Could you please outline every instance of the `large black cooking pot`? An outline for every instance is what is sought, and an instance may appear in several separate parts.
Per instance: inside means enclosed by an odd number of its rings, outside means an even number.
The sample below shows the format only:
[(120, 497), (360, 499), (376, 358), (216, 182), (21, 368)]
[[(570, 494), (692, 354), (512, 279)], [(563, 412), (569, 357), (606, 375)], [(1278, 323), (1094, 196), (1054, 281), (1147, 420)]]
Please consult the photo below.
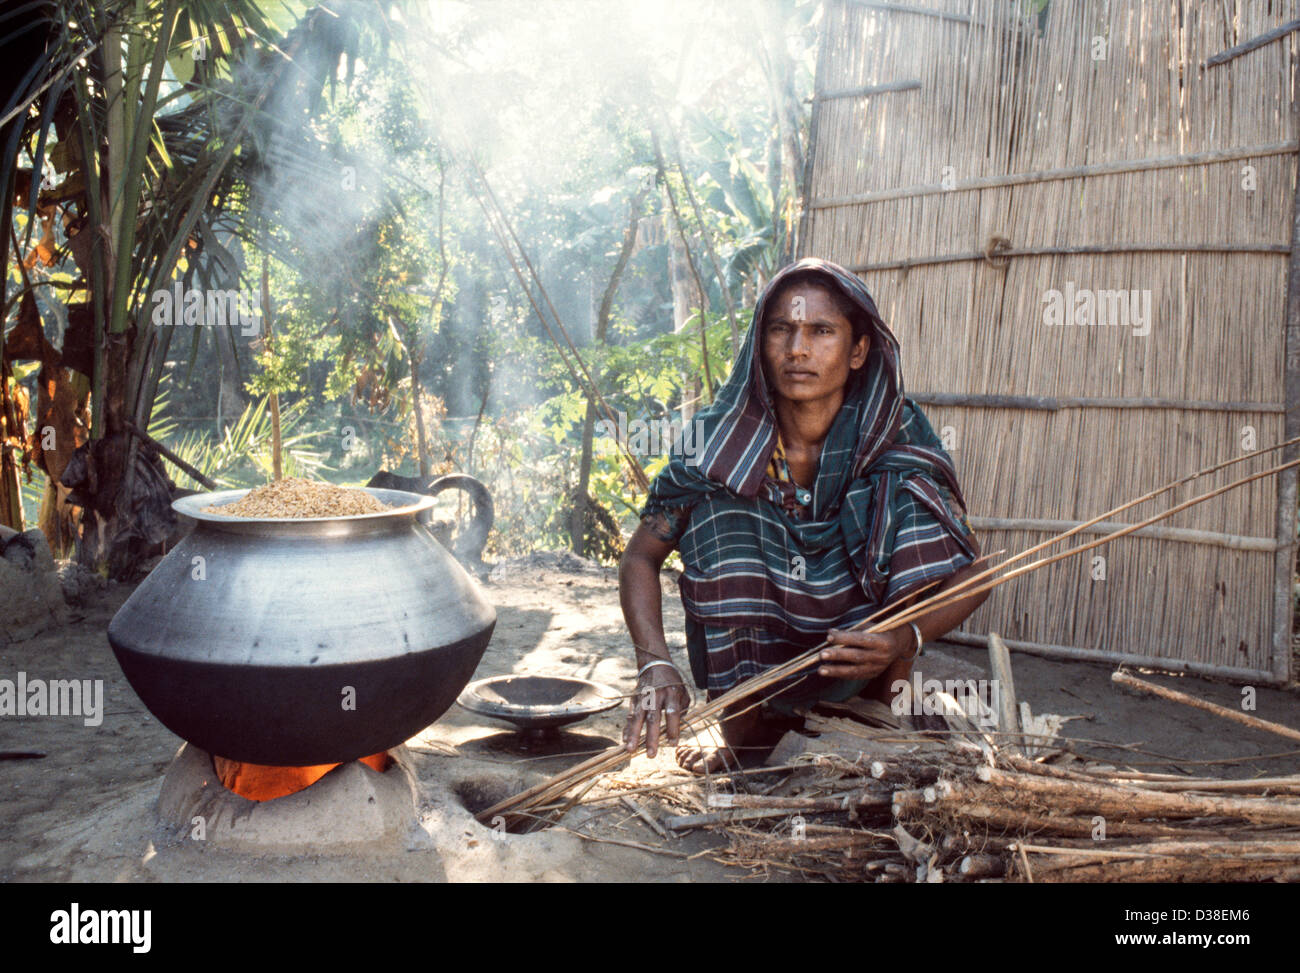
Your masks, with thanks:
[(241, 761), (284, 766), (344, 762), (396, 746), (441, 717), (469, 681), (491, 637), (496, 615), (473, 581), (423, 524), (434, 499), (396, 490), (366, 490), (395, 509), (361, 516), (290, 519), (239, 518), (201, 510), (236, 501), (248, 491), (238, 490), (200, 494), (175, 501), (174, 509), (197, 522), (194, 531), (166, 556), (124, 604), (109, 625), (108, 638), (127, 679), (150, 711), (174, 733), (211, 753)]

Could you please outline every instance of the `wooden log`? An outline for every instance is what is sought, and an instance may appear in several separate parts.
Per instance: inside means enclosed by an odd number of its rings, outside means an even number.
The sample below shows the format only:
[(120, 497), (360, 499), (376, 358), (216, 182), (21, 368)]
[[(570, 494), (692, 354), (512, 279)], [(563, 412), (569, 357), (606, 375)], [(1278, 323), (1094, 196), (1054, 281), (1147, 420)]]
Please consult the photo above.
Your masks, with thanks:
[[(998, 704), (997, 713), (999, 721), (998, 729), (1004, 733), (1021, 733), (1021, 726), (1018, 714), (1017, 698), (1008, 648), (999, 635), (991, 632), (989, 636), (988, 650), (991, 676), (994, 683), (998, 688)], [(1000, 748), (1011, 754), (1018, 754), (1022, 752), (1017, 744), (1009, 742)]]
[(884, 814), (891, 805), (891, 797), (872, 795), (864, 791), (822, 798), (779, 798), (760, 795), (725, 795), (737, 799), (737, 803), (729, 805), (723, 809), (705, 813), (665, 817), (663, 826), (674, 831), (728, 824), (741, 821), (785, 817), (801, 814), (830, 813), (847, 813), (853, 816), (865, 811), (878, 811)]
[(942, 837), (939, 844), (941, 851), (948, 857), (969, 854), (1003, 852), (1018, 839), (1013, 836), (994, 835), (981, 832), (973, 834), (968, 831), (960, 834), (949, 832)]
[(883, 784), (910, 787), (925, 786), (937, 780), (941, 770), (940, 766), (932, 760), (924, 760), (913, 757), (902, 757), (897, 759), (892, 758), (888, 761), (874, 761), (867, 767), (872, 779)]
[(1000, 753), (998, 759), (1009, 766), (1024, 773), (1064, 780), (1075, 780), (1093, 783), (1098, 782), (1098, 775), (1042, 763), (1014, 753)]
[(1209, 791), (1243, 793), (1300, 793), (1300, 775), (1232, 780), (1217, 778), (1191, 777), (1173, 774), (1160, 774), (1114, 770), (1085, 772), (1043, 764), (1023, 758), (1005, 758), (1004, 762), (1016, 770), (1061, 779), (1093, 782), (1110, 781), (1152, 790), (1173, 791)]
[(1108, 829), (1114, 821), (1153, 818), (1182, 818), (1215, 817), (1234, 818), (1262, 823), (1300, 826), (1300, 801), (1285, 801), (1272, 798), (1250, 798), (1222, 797), (1147, 790), (1127, 785), (1104, 783), (1095, 784), (1008, 772), (980, 766), (976, 772), (977, 779), (993, 787), (974, 791), (992, 802), (1022, 806), (1042, 805), (1062, 814), (1084, 813), (1106, 817)]
[(739, 794), (714, 794), (709, 796), (707, 802), (709, 807), (722, 808), (755, 808), (820, 811), (851, 811), (860, 807), (872, 807), (887, 808), (892, 804), (891, 795), (886, 792), (878, 793), (863, 789), (816, 797), (784, 797), (765, 795)]
[[(974, 800), (968, 794), (934, 806), (903, 810), (902, 816), (927, 821), (937, 814), (1008, 835), (1045, 834), (1091, 840), (1097, 828), (1091, 816), (1077, 816), (1039, 813), (1019, 808), (1009, 807), (985, 800)], [(1111, 820), (1105, 821), (1105, 834), (1109, 837), (1149, 837), (1186, 835), (1186, 829), (1157, 822)], [(1216, 832), (1204, 832), (1209, 837)]]
[(910, 812), (916, 813), (925, 809), (926, 803), (924, 789), (902, 789), (894, 791), (892, 796), (891, 811), (895, 817), (900, 817)]
[(1151, 694), (1161, 698), (1191, 706), (1247, 726), (1275, 734), (1291, 740), (1300, 740), (1300, 731), (1284, 725), (1265, 720), (1174, 690), (1139, 679), (1121, 671), (1117, 671), (1112, 674), (1112, 681), (1130, 688)]
[(1053, 855), (1069, 861), (1158, 857), (1207, 857), (1233, 860), (1251, 858), (1295, 858), (1300, 865), (1300, 841), (1293, 837), (1289, 841), (1266, 838), (1248, 840), (1215, 839), (1203, 840), (1174, 840), (1150, 842), (1127, 843), (1117, 848), (1106, 842), (1093, 849), (1059, 848), (1024, 842), (1019, 843), (1028, 853)]
[(1127, 782), (1148, 790), (1163, 791), (1220, 792), (1250, 794), (1293, 794), (1300, 795), (1300, 776), (1261, 778), (1238, 780), (1208, 779), (1183, 779), (1175, 781), (1163, 780), (1132, 780)]
[(671, 831), (681, 831), (695, 828), (719, 826), (745, 821), (777, 817), (787, 817), (794, 813), (786, 809), (768, 809), (756, 808), (719, 811), (695, 814), (665, 817), (662, 823), (665, 828)]
[(997, 854), (970, 854), (962, 858), (958, 867), (958, 874), (967, 880), (990, 877), (1000, 877), (1005, 875), (1008, 869), (1005, 859)]
[(732, 847), (733, 853), (749, 853), (757, 857), (791, 857), (803, 855), (818, 855), (838, 851), (851, 852), (858, 849), (894, 847), (892, 841), (870, 832), (863, 831), (852, 834), (811, 838), (797, 838), (745, 839), (737, 840)]
[(1211, 841), (1149, 843), (1085, 851), (1022, 843), (1017, 844), (1016, 851), (1025, 854), (1036, 880), (1048, 882), (1075, 881), (1198, 881), (1255, 880), (1275, 878), (1300, 869), (1300, 841)]
[(737, 822), (775, 818), (790, 817), (800, 812), (783, 808), (750, 808), (746, 809), (725, 810), (665, 817), (663, 824), (669, 831), (680, 831), (703, 827), (723, 826)]
[(1175, 859), (1150, 859), (1092, 864), (1044, 872), (1037, 871), (1041, 864), (1041, 858), (1032, 864), (1037, 881), (1046, 883), (1123, 882), (1131, 883), (1182, 882), (1244, 882), (1271, 881), (1294, 882), (1300, 879), (1300, 868), (1292, 861), (1237, 862), (1233, 863)]

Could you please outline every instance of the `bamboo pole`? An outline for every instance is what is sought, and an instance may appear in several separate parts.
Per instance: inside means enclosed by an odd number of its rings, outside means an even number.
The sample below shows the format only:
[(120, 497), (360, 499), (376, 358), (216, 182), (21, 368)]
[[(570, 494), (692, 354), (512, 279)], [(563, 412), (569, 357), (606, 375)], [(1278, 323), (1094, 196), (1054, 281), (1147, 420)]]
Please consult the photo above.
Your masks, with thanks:
[[(277, 482), (282, 479), (282, 432), (279, 395), (277, 389), (271, 388), (269, 392), (269, 401), (272, 430), (272, 459), (273, 481)], [(263, 318), (263, 338), (268, 356), (273, 359), (275, 355), (274, 337), (271, 302), (269, 288), (269, 257), (264, 253), (262, 261), (261, 276), (261, 303)]]
[(1300, 826), (1300, 801), (1286, 801), (1274, 798), (1234, 798), (1154, 791), (1111, 783), (1089, 783), (1013, 773), (982, 766), (977, 769), (977, 779), (991, 787), (979, 788), (973, 784), (964, 785), (973, 797), (983, 797), (992, 802), (1024, 806), (1032, 802), (1051, 807), (1054, 812), (1063, 814), (1086, 813), (1106, 817), (1109, 829), (1111, 819), (1226, 817), (1266, 824)]
[(1142, 158), (958, 180), (950, 188), (939, 183), (914, 185), (848, 196), (819, 198), (812, 201), (809, 209), (820, 210), (892, 200), (907, 199), (955, 191), (971, 191), (1082, 178), (1090, 176), (1108, 175), (1227, 162), (1243, 159), (1295, 153), (1300, 144), (1295, 139), (1263, 144), (1212, 150), (1189, 154)]
[[(1294, 460), (1242, 478), (1210, 492), (1196, 496), (1165, 511), (1106, 535), (1099, 540), (1077, 546), (1047, 558), (1043, 558), (1000, 576), (992, 582), (960, 595), (961, 599), (982, 593), (1008, 581), (1073, 555), (1091, 550), (1165, 519), (1177, 513), (1251, 482), (1300, 466), (1300, 460)], [(958, 597), (947, 598), (940, 604), (926, 604), (936, 602), (941, 596), (936, 595), (888, 620), (890, 628), (907, 623), (927, 610), (945, 606)], [(940, 594), (945, 596), (954, 595), (961, 589), (975, 582), (977, 578), (969, 578)], [(1029, 550), (1040, 549), (1080, 531), (1081, 526)], [(1022, 553), (984, 574), (989, 575), (1026, 555)]]
[[(534, 311), (560, 355), (562, 361), (577, 385), (585, 387), (589, 395), (595, 398), (607, 419), (617, 427), (617, 418), (587, 370), (558, 318), (555, 322), (562, 332), (572, 355), (572, 361), (533, 294), (506, 239), (507, 232), (514, 236), (502, 213), (494, 211), (485, 197), (474, 191), (472, 181), (470, 186), (524, 293)], [(648, 489), (649, 481), (640, 463), (630, 451), (625, 443), (620, 440), (618, 444), (635, 483), (642, 492)], [(549, 302), (549, 298), (532, 268), (526, 254), (521, 252), (521, 256), (530, 269), (545, 299)], [(490, 188), (484, 180), (485, 187), (490, 194)], [(482, 175), (475, 163), (474, 170)]]
[(1284, 725), (1265, 720), (1174, 690), (1141, 680), (1117, 670), (1110, 678), (1115, 683), (1171, 701), (1176, 702), (1202, 710), (1249, 727), (1278, 735), (1288, 739), (1300, 740), (1300, 731)]

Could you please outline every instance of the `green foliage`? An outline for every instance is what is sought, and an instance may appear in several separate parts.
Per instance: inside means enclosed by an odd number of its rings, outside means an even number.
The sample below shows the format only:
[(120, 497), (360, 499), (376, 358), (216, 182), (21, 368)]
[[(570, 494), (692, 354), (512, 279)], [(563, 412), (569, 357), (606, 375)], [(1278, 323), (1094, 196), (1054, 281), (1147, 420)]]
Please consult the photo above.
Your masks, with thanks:
[(311, 321), (309, 316), (299, 313), (297, 299), (292, 298), (282, 307), (277, 309), (277, 323), (273, 339), (259, 339), (255, 344), (255, 361), (260, 370), (246, 383), (247, 392), (255, 396), (264, 396), (274, 393), (284, 394), (306, 391), (305, 385), (311, 366), (336, 354), (342, 339), (338, 334), (330, 334)]
[[(480, 476), (494, 494), (499, 522), (488, 543), (491, 557), (568, 545), (588, 403), (504, 259), (497, 233), (478, 206), (476, 170), (483, 170), (609, 405), (632, 421), (679, 422), (684, 402), (700, 408), (727, 377), (733, 346), (726, 304), (740, 306), (791, 255), (796, 159), (782, 161), (787, 139), (807, 131), (800, 100), (810, 92), (816, 4), (794, 0), (674, 9), (613, 0), (594, 19), (587, 3), (409, 4), (344, 0), (324, 7), (292, 0), (100, 3), (75, 0), (70, 11), (113, 10), (123, 34), (131, 112), (121, 119), (108, 110), (94, 71), (68, 75), (96, 147), (114, 137), (109, 122), (126, 122), (113, 191), (139, 201), (139, 231), (120, 257), (126, 315), (137, 326), (130, 395), (154, 404), (150, 432), (222, 485), (254, 485), (268, 475), (270, 428), (265, 396), (276, 392), (284, 407), (286, 471), (362, 482), (379, 467), (414, 473), (416, 375), (432, 473), (456, 470)], [(176, 273), (190, 287), (256, 289), (266, 256), (275, 335), (269, 344), (226, 328), (152, 329), (144, 298)], [(612, 525), (630, 531), (642, 500), (614, 439), (594, 436), (588, 492), (596, 503), (602, 557), (616, 554)], [(655, 130), (708, 305), (673, 332), (672, 219), (650, 141)], [(596, 310), (622, 244), (634, 199), (643, 225), (619, 287), (603, 345), (595, 340)], [(177, 12), (153, 104), (147, 86), (164, 8)], [(57, 144), (52, 116), (32, 114), (24, 144), (40, 165), (57, 161), (34, 138), (42, 130)], [(60, 238), (57, 263), (39, 270), (52, 283), (82, 280)], [(52, 332), (65, 291), (43, 288), (41, 312)], [(82, 45), (65, 31), (49, 66), (63, 69)], [(355, 450), (335, 445), (348, 424), (366, 433)], [(302, 42), (292, 70), (281, 72), (283, 50)], [(639, 457), (651, 476), (665, 463), (663, 454)], [(723, 272), (719, 283), (704, 240), (712, 242)], [(707, 52), (686, 41), (708, 35)], [(402, 56), (382, 56), (391, 38)], [(191, 56), (201, 38), (210, 57)]]
[[(272, 477), (271, 422), (267, 399), (263, 398), (249, 405), (218, 440), (204, 433), (192, 433), (165, 443), (171, 451), (223, 488), (254, 487), (270, 481)], [(313, 447), (321, 437), (319, 432), (295, 431), (305, 417), (307, 403), (299, 402), (281, 410), (283, 475), (318, 479), (327, 468), (323, 451)], [(178, 470), (173, 470), (173, 477), (179, 486), (200, 489), (204, 487)], [(168, 427), (164, 419), (156, 431), (163, 431)]]

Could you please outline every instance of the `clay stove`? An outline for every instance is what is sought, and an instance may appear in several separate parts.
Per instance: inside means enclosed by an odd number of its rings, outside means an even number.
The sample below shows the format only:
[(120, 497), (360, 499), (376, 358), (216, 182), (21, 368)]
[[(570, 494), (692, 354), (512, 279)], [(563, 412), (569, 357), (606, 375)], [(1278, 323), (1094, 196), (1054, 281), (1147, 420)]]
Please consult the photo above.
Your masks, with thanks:
[[(395, 851), (405, 849), (418, 830), (417, 784), (406, 747), (399, 747), (372, 760), (347, 762), (337, 765), (304, 788), (283, 796), (253, 801), (223, 785), (214, 757), (188, 742), (181, 747), (165, 774), (157, 807), (160, 823), (183, 839), (201, 841), (205, 846), (242, 853), (293, 855)], [(265, 785), (270, 778), (255, 772), (246, 777)]]

